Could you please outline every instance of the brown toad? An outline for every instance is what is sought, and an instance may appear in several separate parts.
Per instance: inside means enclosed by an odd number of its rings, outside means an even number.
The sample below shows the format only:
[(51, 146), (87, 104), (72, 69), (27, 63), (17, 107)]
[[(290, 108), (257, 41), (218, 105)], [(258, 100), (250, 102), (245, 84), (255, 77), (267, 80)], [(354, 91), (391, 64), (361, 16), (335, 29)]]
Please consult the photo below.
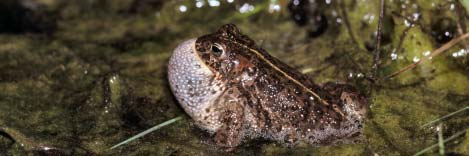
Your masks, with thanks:
[(291, 145), (301, 141), (314, 145), (327, 145), (339, 142), (350, 142), (355, 140), (361, 133), (367, 102), (354, 88), (344, 84), (328, 83), (321, 85), (314, 84), (308, 77), (276, 59), (259, 47), (249, 38), (239, 32), (235, 25), (228, 24), (221, 27), (217, 32), (183, 42), (175, 49), (168, 66), (168, 77), (172, 91), (182, 107), (195, 122), (197, 126), (214, 135), (215, 142), (218, 146), (230, 148), (237, 147), (245, 138), (263, 138)]

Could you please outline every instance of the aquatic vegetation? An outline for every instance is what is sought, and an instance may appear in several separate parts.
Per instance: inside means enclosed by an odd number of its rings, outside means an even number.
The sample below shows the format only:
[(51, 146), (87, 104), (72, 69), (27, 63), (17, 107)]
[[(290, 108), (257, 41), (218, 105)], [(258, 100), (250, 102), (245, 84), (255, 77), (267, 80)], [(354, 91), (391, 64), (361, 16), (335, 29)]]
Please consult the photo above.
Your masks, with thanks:
[[(422, 152), (426, 154), (438, 154), (444, 142), (444, 153), (468, 155), (468, 122), (469, 88), (467, 39), (462, 40), (431, 59), (390, 79), (372, 82), (371, 78), (383, 78), (410, 64), (421, 61), (438, 48), (467, 33), (467, 1), (424, 0), (408, 1), (385, 0), (380, 44), (380, 48), (376, 48), (380, 1), (373, 0), (355, 1), (316, 1), (315, 5), (327, 19), (327, 29), (319, 35), (312, 37), (307, 34), (318, 25), (298, 27), (292, 20), (287, 7), (290, 1), (286, 0), (260, 1), (203, 0), (185, 1), (125, 0), (72, 0), (68, 1), (52, 0), (40, 0), (36, 1), (20, 0), (17, 7), (24, 8), (36, 17), (40, 31), (31, 31), (29, 27), (13, 33), (0, 33), (0, 126), (8, 128), (37, 143), (43, 143), (74, 155), (228, 155), (223, 151), (212, 148), (208, 135), (193, 126), (189, 120), (180, 120), (124, 146), (110, 150), (111, 146), (150, 127), (184, 114), (170, 92), (166, 76), (166, 65), (173, 49), (181, 41), (208, 33), (227, 23), (234, 23), (273, 56), (306, 73), (317, 83), (339, 80), (353, 84), (365, 92), (369, 91), (370, 109), (364, 129), (366, 140), (361, 144), (312, 148), (306, 145), (289, 148), (270, 142), (259, 140), (246, 143), (229, 155), (410, 155)], [(8, 134), (0, 136), (0, 152), (9, 155), (26, 155), (34, 153), (7, 138)], [(380, 53), (376, 75), (373, 68), (377, 49)], [(437, 132), (431, 120), (443, 125)], [(28, 17), (23, 16), (25, 20), (35, 22)]]
[(125, 144), (138, 138), (142, 137), (147, 134), (159, 129), (163, 127), (173, 123), (177, 121), (182, 119), (182, 117), (178, 117), (171, 119), (155, 126), (140, 133), (136, 135), (131, 137), (124, 141), (111, 147), (110, 149), (113, 149)]

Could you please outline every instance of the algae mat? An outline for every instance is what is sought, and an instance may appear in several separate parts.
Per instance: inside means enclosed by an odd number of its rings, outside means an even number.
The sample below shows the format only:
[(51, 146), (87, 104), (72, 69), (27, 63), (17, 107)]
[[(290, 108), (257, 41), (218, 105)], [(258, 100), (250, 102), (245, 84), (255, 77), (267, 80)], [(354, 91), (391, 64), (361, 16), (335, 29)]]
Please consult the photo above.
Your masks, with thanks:
[[(372, 69), (380, 7), (379, 1), (371, 0), (341, 1), (316, 1), (308, 4), (309, 12), (304, 16), (311, 19), (300, 27), (292, 18), (287, 0), (251, 1), (198, 0), (194, 1), (132, 0), (72, 0), (68, 1), (50, 0), (8, 0), (0, 2), (0, 136), (0, 155), (334, 155), (412, 155), (438, 142), (439, 133), (442, 139), (461, 134), (444, 144), (445, 154), (469, 155), (469, 143), (464, 133), (469, 127), (469, 55), (464, 41), (416, 68), (389, 80), (372, 82), (369, 78)], [(272, 142), (257, 140), (247, 142), (236, 150), (228, 153), (213, 147), (207, 134), (193, 126), (173, 97), (169, 89), (166, 77), (166, 65), (172, 50), (181, 41), (212, 32), (225, 23), (234, 23), (271, 54), (309, 75), (316, 82), (340, 81), (352, 84), (369, 94), (370, 108), (365, 127), (365, 141), (359, 144), (318, 147), (303, 145), (295, 147), (286, 147)], [(383, 77), (411, 63), (418, 61), (453, 38), (467, 32), (467, 14), (464, 4), (457, 1), (406, 1), (386, 0), (382, 33), (380, 62), (377, 77)], [(183, 119), (124, 146), (111, 150), (111, 146), (139, 132), (178, 116), (184, 116)], [(463, 108), (461, 112), (433, 125), (422, 127), (426, 123)], [(326, 24), (312, 20), (319, 16), (326, 19)], [(438, 154), (438, 147), (425, 154)]]

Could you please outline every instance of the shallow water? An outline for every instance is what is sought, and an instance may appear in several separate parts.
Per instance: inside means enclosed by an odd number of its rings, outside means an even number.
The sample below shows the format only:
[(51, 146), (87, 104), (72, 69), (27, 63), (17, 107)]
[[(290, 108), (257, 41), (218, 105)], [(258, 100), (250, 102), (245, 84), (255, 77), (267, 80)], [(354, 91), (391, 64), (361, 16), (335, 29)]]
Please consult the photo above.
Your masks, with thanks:
[[(465, 42), (452, 47), (444, 53), (421, 65), (390, 80), (380, 80), (373, 84), (365, 77), (371, 76), (376, 33), (379, 16), (379, 1), (374, 0), (336, 1), (318, 1), (310, 7), (324, 15), (328, 22), (324, 33), (308, 34), (319, 25), (313, 22), (301, 27), (294, 23), (287, 8), (288, 0), (277, 0), (256, 2), (246, 1), (227, 2), (223, 0), (177, 1), (142, 0), (72, 0), (68, 1), (50, 0), (8, 0), (0, 2), (0, 101), (0, 153), (7, 155), (48, 154), (83, 155), (303, 155), (412, 155), (438, 142), (438, 131), (442, 132), (444, 139), (469, 129), (469, 111), (465, 111), (443, 121), (439, 128), (435, 125), (422, 128), (421, 126), (442, 116), (469, 106), (469, 55), (465, 49)], [(212, 32), (225, 23), (233, 23), (271, 54), (307, 74), (318, 83), (333, 81), (347, 82), (356, 86), (364, 93), (369, 93), (370, 108), (365, 127), (364, 141), (360, 144), (314, 147), (303, 145), (288, 148), (276, 143), (258, 140), (248, 141), (233, 152), (227, 153), (212, 146), (208, 135), (194, 127), (172, 96), (166, 80), (166, 65), (173, 48), (182, 41)], [(421, 59), (456, 36), (460, 35), (467, 30), (467, 19), (460, 15), (467, 15), (465, 7), (456, 1), (396, 0), (386, 0), (386, 9), (383, 24), (380, 64), (377, 77), (381, 78), (405, 66)], [(150, 134), (136, 141), (113, 150), (109, 147), (139, 132), (177, 116), (184, 116), (184, 119)], [(466, 133), (445, 144), (445, 153), (450, 154), (469, 155), (469, 141)], [(438, 155), (438, 148), (434, 148), (428, 155)]]

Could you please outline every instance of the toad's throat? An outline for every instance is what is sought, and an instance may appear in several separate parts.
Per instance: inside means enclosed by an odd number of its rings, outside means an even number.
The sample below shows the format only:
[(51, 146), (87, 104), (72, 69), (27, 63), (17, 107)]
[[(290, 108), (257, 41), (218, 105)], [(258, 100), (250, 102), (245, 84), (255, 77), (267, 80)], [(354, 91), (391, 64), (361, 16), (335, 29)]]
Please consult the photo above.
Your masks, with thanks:
[(168, 66), (168, 78), (170, 85), (170, 87), (179, 103), (183, 105), (186, 112), (191, 115), (196, 113), (200, 110), (207, 108), (209, 104), (219, 96), (219, 94), (223, 88), (222, 84), (213, 79), (215, 76), (205, 64), (201, 63), (202, 62), (195, 52), (194, 47), (196, 39), (190, 39), (180, 44), (174, 51), (170, 59)]

